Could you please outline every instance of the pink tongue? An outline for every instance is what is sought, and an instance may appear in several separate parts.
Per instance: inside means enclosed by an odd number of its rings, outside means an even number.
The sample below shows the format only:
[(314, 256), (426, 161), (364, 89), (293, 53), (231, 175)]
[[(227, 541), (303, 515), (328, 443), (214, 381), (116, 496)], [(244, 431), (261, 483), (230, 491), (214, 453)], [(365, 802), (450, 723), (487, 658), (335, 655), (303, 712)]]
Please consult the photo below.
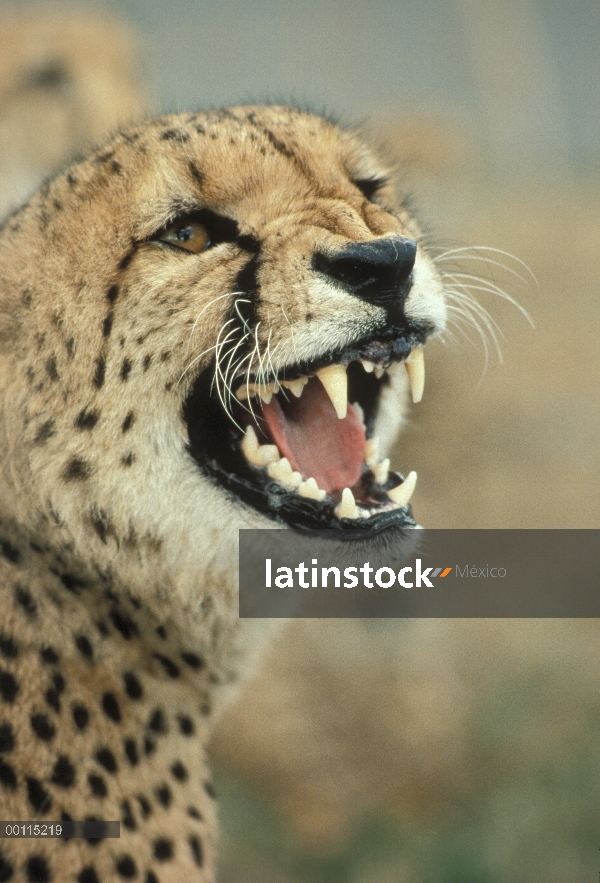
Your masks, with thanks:
[(359, 479), (362, 471), (366, 439), (363, 425), (352, 407), (348, 405), (347, 416), (342, 420), (338, 419), (333, 406), (321, 382), (315, 377), (310, 379), (299, 399), (287, 392), (289, 399), (282, 407), (275, 395), (268, 405), (263, 404), (262, 412), (266, 422), (269, 435), (283, 456), (287, 457), (293, 469), (301, 473), (305, 479), (311, 477), (315, 479), (319, 487), (329, 493), (353, 486)]

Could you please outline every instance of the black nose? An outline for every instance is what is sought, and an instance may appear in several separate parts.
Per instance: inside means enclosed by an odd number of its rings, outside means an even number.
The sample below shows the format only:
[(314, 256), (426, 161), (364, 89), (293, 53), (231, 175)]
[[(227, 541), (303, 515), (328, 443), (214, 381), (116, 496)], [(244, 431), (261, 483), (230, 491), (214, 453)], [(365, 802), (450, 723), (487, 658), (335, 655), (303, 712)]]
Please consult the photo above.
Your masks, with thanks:
[(313, 265), (316, 270), (348, 288), (352, 293), (377, 304), (388, 305), (399, 297), (403, 299), (407, 296), (409, 288), (408, 283), (415, 261), (417, 245), (413, 240), (397, 236), (368, 242), (356, 242), (333, 255), (318, 253), (314, 256)]

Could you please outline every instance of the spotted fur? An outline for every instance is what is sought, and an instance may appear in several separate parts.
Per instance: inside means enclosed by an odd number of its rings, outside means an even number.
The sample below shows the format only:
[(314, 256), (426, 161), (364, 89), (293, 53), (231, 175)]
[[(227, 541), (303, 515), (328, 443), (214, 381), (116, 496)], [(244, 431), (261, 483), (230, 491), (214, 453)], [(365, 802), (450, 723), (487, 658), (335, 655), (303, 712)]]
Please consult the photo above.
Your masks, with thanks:
[[(213, 364), (225, 328), (252, 329), (254, 351), (279, 367), (342, 343), (378, 316), (380, 308), (324, 283), (310, 263), (314, 250), (395, 234), (418, 238), (420, 233), (376, 162), (355, 137), (318, 117), (285, 108), (239, 108), (228, 111), (160, 118), (128, 130), (48, 184), (6, 222), (0, 236), (0, 576), (3, 611), (0, 639), (0, 814), (3, 819), (120, 819), (121, 840), (52, 842), (1, 841), (0, 880), (163, 883), (213, 880), (215, 848), (215, 795), (203, 752), (216, 716), (263, 643), (271, 626), (238, 620), (235, 564), (237, 529), (273, 523), (223, 490), (190, 456), (183, 406), (196, 378)], [(176, 214), (201, 209), (231, 219), (236, 236), (200, 254), (178, 253), (156, 237)], [(406, 312), (438, 329), (445, 319), (440, 283), (430, 260), (420, 246)], [(389, 445), (400, 422), (405, 382), (400, 375), (387, 391), (377, 432)]]

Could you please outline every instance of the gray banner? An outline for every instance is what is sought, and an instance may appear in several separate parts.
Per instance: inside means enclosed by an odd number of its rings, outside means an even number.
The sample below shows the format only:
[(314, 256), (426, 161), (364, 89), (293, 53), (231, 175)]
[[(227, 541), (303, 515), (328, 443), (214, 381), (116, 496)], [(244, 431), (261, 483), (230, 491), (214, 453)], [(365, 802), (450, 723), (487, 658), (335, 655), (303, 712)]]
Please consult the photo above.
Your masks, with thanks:
[(314, 618), (333, 617), (506, 617), (600, 617), (600, 530), (413, 530), (385, 533), (369, 539), (341, 543), (334, 532), (313, 538), (285, 530), (241, 530), (239, 544), (240, 593), (239, 617), (263, 618), (296, 617)]

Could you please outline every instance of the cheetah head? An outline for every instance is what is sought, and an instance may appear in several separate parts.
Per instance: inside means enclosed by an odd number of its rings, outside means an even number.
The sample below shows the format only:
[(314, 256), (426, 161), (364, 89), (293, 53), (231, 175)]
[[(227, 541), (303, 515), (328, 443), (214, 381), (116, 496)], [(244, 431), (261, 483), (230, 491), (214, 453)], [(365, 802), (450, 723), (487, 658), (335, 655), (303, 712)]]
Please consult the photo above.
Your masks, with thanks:
[(58, 530), (61, 544), (102, 569), (117, 568), (120, 558), (145, 564), (146, 571), (198, 573), (198, 562), (231, 561), (234, 533), (241, 527), (281, 526), (303, 531), (331, 529), (338, 537), (415, 526), (408, 501), (415, 479), (390, 471), (386, 454), (400, 426), (409, 388), (418, 400), (422, 391), (422, 345), (445, 325), (445, 308), (441, 280), (420, 241), (419, 230), (381, 167), (355, 136), (317, 116), (280, 107), (242, 107), (227, 111), (164, 117), (120, 133), (105, 147), (53, 180), (3, 226), (0, 263), (2, 431), (8, 442), (1, 482), (10, 516), (47, 536)]

